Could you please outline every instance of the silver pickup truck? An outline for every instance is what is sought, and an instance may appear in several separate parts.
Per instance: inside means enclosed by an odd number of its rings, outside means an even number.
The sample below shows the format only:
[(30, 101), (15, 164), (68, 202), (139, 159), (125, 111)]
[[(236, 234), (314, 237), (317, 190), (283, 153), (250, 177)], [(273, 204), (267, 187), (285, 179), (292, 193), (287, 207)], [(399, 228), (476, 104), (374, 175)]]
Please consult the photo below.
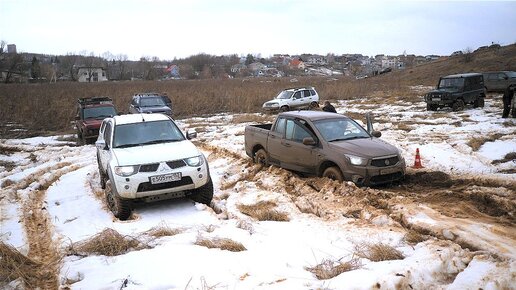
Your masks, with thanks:
[(398, 149), (382, 140), (378, 139), (381, 135), (379, 131), (366, 130), (352, 119), (340, 114), (315, 111), (301, 111), (280, 113), (273, 124), (253, 125), (245, 126), (245, 146), (246, 154), (256, 162), (266, 166), (270, 164), (298, 172), (325, 177), (341, 181), (348, 180), (358, 185), (370, 186), (388, 183), (403, 179), (405, 174), (405, 162)]

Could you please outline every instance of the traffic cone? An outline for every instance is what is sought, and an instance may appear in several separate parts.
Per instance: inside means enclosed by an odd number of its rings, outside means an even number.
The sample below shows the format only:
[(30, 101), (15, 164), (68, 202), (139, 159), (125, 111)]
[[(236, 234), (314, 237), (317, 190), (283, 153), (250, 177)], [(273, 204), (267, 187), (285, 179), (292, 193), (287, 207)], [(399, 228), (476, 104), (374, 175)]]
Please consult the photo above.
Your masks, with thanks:
[(416, 151), (416, 153), (414, 165), (415, 166), (411, 167), (416, 169), (425, 168), (422, 165), (420, 155), (419, 148), (417, 148)]

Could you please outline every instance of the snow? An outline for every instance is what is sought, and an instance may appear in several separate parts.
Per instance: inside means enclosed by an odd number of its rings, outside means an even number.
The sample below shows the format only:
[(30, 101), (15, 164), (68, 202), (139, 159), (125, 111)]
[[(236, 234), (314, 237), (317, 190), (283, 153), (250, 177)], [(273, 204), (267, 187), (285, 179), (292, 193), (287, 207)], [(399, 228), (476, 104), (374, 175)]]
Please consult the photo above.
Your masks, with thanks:
[[(0, 174), (0, 184), (9, 180), (18, 184), (29, 182), (25, 187), (3, 186), (0, 202), (1, 239), (26, 254), (28, 249), (23, 222), (21, 204), (29, 198), (29, 193), (47, 181), (56, 178), (47, 189), (45, 201), (54, 239), (63, 251), (71, 244), (83, 241), (109, 228), (148, 243), (153, 247), (112, 257), (97, 255), (64, 257), (59, 278), (78, 281), (68, 286), (72, 289), (119, 289), (126, 283), (125, 289), (371, 289), (376, 287), (383, 289), (513, 289), (516, 284), (516, 253), (514, 236), (502, 238), (492, 235), (495, 230), (487, 224), (462, 224), (451, 218), (446, 218), (425, 205), (407, 204), (397, 206), (393, 211), (401, 212), (410, 224), (441, 232), (444, 239), (432, 238), (411, 246), (404, 240), (405, 232), (391, 216), (363, 211), (360, 220), (337, 215), (331, 219), (300, 212), (285, 191), (284, 176), (278, 177), (261, 170), (259, 182), (245, 177), (255, 177), (245, 163), (251, 159), (245, 155), (243, 134), (246, 123), (232, 123), (233, 115), (222, 115), (179, 120), (179, 124), (185, 129), (205, 124), (197, 140), (208, 159), (215, 188), (214, 204), (224, 212), (219, 214), (211, 208), (185, 199), (169, 200), (135, 207), (133, 219), (126, 221), (116, 220), (106, 207), (100, 187), (94, 145), (75, 147), (61, 137), (39, 137), (16, 140), (2, 140), (3, 145), (20, 147), (20, 152), (0, 156), (0, 160), (14, 162), (16, 167)], [(514, 168), (514, 160), (499, 164), (491, 163), (502, 158), (508, 153), (516, 152), (514, 121), (507, 127), (500, 119), (491, 100), (487, 100), (486, 108), (466, 110), (470, 120), (462, 121), (462, 126), (449, 125), (461, 118), (450, 112), (425, 112), (420, 104), (399, 104), (377, 108), (373, 111), (376, 116), (390, 113), (390, 122), (375, 121), (375, 127), (382, 130), (382, 139), (399, 147), (409, 166), (414, 162), (415, 150), (419, 148), (424, 169), (441, 171), (457, 176), (470, 175), (516, 182), (516, 175), (504, 173), (499, 170)], [(306, 269), (327, 260), (344, 262), (356, 257), (356, 247), (369, 243), (384, 243), (402, 252), (405, 259), (376, 262), (360, 257), (360, 268), (321, 281)], [(290, 217), (286, 222), (259, 221), (240, 212), (237, 205), (254, 204), (260, 201), (273, 201), (278, 205), (276, 209)], [(225, 238), (241, 243), (247, 250), (239, 252), (207, 248), (195, 244), (199, 238)], [(476, 152), (466, 144), (471, 137), (494, 133), (505, 135), (495, 141), (486, 143)], [(181, 230), (177, 235), (154, 238), (148, 236), (147, 231), (159, 226)], [(366, 112), (363, 108), (355, 109), (353, 101), (341, 101), (336, 106), (339, 112)], [(480, 254), (460, 247), (455, 241), (460, 238), (483, 249)], [(412, 131), (398, 130), (396, 123), (406, 121), (430, 121), (412, 126)], [(492, 246), (499, 259), (486, 251)], [(31, 161), (30, 153), (37, 157)]]

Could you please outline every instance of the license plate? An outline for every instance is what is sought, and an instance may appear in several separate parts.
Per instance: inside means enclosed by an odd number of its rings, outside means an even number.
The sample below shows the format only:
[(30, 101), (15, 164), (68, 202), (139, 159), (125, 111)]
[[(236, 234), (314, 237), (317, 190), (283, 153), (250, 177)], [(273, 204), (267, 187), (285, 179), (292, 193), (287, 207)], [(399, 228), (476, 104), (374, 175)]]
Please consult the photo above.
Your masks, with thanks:
[(432, 101), (439, 101), (442, 99), (440, 98), (432, 98)]
[(380, 175), (384, 175), (394, 173), (399, 171), (399, 169), (397, 168), (387, 168), (389, 169), (384, 169), (380, 170)]
[(176, 181), (181, 179), (181, 173), (180, 172), (168, 174), (153, 176), (149, 177), (151, 184), (157, 184), (169, 182)]

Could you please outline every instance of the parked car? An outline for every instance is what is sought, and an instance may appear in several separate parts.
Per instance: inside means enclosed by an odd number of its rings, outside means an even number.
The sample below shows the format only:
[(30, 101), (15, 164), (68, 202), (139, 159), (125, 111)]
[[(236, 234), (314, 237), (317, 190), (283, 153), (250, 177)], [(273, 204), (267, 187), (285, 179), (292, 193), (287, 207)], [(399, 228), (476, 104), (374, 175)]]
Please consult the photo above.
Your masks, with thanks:
[(129, 107), (129, 113), (135, 114), (144, 113), (161, 113), (172, 117), (172, 107), (171, 102), (168, 106), (166, 100), (170, 101), (167, 96), (162, 95), (155, 93), (140, 93), (133, 96), (131, 103)]
[(86, 144), (93, 143), (97, 138), (100, 126), (103, 119), (107, 117), (112, 117), (118, 114), (112, 102), (112, 99), (108, 97), (93, 97), (91, 98), (81, 98), (77, 100), (75, 124), (78, 140)]
[(483, 78), (482, 74), (476, 73), (466, 73), (464, 74), (458, 74), (441, 77), (436, 88), (425, 95), (424, 99), (427, 105), (427, 110), (435, 111), (439, 108), (446, 107), (451, 107), (453, 111), (463, 110), (466, 104), (472, 104), (475, 108), (480, 107), (484, 107), (485, 91)]
[(196, 132), (190, 132), (184, 135), (173, 120), (168, 116), (161, 114), (147, 114), (143, 115), (129, 114), (105, 119), (101, 126), (99, 136), (96, 142), (97, 152), (97, 158), (101, 187), (106, 190), (106, 198), (108, 206), (115, 216), (121, 220), (129, 219), (132, 209), (132, 205), (136, 202), (148, 202), (158, 200), (188, 196), (194, 201), (210, 205), (213, 195), (213, 186), (207, 161), (204, 156), (189, 139), (196, 137)]
[(493, 72), (487, 72), (483, 73), (484, 83), (485, 88), (487, 92), (503, 92), (511, 85), (516, 85), (516, 71), (495, 71)]
[(292, 109), (309, 108), (314, 108), (319, 106), (319, 96), (317, 92), (314, 87), (300, 87), (298, 88), (289, 88), (282, 91), (272, 100), (264, 103), (262, 107), (266, 111), (279, 111), (283, 112), (288, 111)]
[(325, 177), (341, 181), (348, 180), (358, 185), (368, 186), (388, 183), (403, 179), (405, 174), (405, 161), (400, 152), (397, 148), (380, 139), (381, 133), (373, 130), (371, 125), (367, 131), (351, 118), (343, 115), (318, 111), (300, 111), (280, 113), (273, 124), (251, 125), (245, 127), (245, 146), (246, 154), (256, 162), (267, 166), (271, 164), (294, 171)]

